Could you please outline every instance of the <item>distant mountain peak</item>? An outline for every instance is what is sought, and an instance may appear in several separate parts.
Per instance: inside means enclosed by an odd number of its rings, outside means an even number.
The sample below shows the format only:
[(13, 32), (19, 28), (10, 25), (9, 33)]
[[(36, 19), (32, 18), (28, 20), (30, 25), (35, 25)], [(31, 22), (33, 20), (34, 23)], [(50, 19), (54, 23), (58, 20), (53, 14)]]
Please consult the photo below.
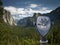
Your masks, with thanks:
[(56, 8), (57, 9), (55, 10), (60, 9), (60, 7)]
[(50, 13), (59, 13), (60, 11), (60, 7), (57, 8)]

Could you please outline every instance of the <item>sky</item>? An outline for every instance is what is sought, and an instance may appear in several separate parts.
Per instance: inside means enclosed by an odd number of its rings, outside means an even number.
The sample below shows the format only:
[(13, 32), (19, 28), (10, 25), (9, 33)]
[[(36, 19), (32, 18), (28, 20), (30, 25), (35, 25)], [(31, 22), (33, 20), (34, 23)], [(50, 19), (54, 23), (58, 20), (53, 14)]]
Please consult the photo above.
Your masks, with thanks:
[(33, 16), (33, 13), (42, 13), (40, 14), (48, 13), (60, 6), (60, 0), (2, 0), (4, 9), (5, 9), (11, 12), (11, 14), (15, 19), (19, 19), (24, 17)]

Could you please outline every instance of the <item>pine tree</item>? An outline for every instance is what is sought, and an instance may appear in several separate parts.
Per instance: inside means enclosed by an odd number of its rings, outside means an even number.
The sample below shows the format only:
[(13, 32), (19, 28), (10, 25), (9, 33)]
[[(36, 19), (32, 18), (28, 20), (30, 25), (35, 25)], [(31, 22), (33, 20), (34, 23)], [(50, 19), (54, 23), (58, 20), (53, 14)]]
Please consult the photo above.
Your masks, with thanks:
[(0, 0), (0, 22), (3, 22), (3, 9), (2, 5), (3, 5), (2, 1)]

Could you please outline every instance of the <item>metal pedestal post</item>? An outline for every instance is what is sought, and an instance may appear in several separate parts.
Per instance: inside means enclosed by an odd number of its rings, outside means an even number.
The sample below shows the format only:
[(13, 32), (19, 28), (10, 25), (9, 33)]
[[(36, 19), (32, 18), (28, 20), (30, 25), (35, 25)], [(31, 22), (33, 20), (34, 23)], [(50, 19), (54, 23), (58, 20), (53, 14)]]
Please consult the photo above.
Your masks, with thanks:
[(42, 43), (41, 45), (46, 45), (46, 43)]
[(40, 40), (41, 45), (47, 45), (45, 44), (49, 41), (45, 39), (47, 38), (42, 37), (42, 40)]

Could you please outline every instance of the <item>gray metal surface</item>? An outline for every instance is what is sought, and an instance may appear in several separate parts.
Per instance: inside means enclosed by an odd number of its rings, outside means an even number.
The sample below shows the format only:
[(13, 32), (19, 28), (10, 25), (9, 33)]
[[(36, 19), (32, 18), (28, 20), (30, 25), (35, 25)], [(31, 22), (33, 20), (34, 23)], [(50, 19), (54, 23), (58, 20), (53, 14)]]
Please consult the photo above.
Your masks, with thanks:
[(50, 18), (46, 16), (40, 16), (37, 18), (36, 27), (37, 25), (37, 29), (42, 36), (44, 37), (49, 31), (51, 24)]

